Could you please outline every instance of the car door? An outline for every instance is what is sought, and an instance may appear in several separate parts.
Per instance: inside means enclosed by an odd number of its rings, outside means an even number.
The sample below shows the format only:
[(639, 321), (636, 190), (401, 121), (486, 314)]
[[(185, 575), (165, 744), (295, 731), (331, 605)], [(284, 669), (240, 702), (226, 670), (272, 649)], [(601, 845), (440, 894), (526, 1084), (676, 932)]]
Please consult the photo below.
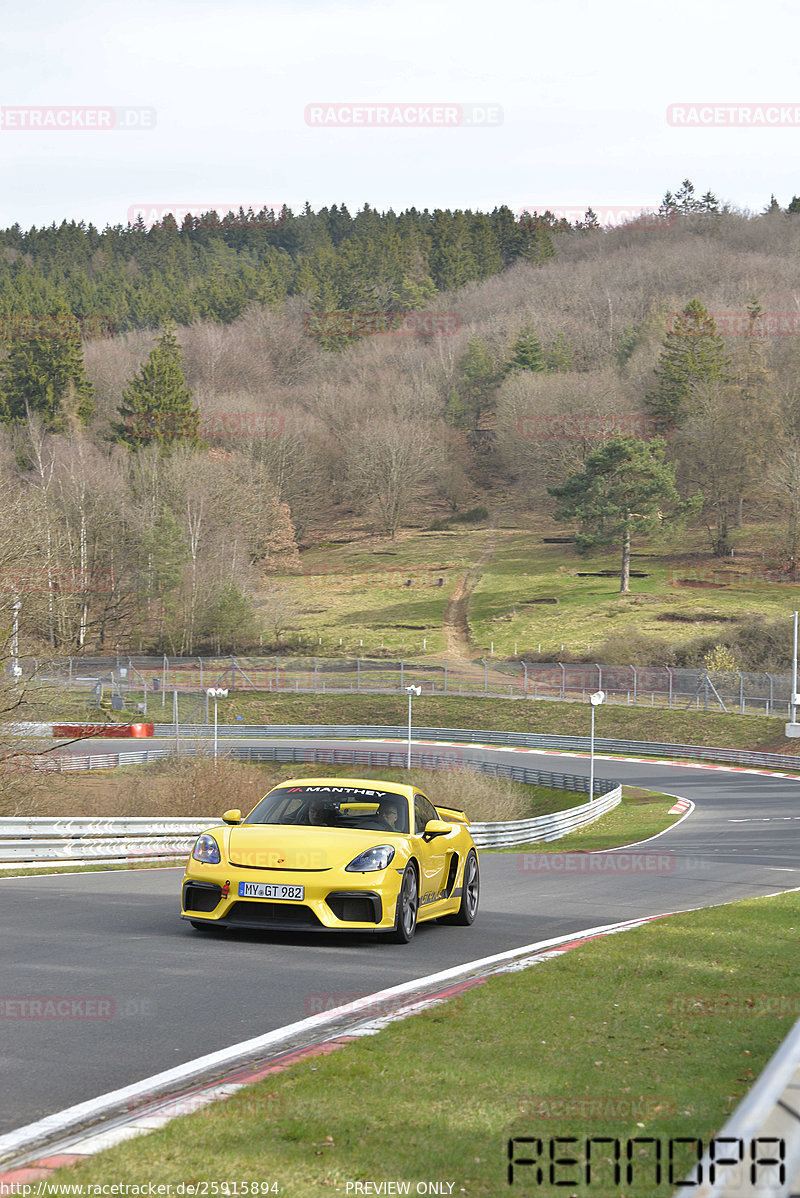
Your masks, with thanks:
[(445, 883), (445, 868), (448, 855), (447, 848), (448, 837), (442, 836), (435, 837), (429, 841), (422, 839), (425, 827), (428, 822), (439, 818), (433, 806), (424, 794), (416, 792), (414, 798), (414, 835), (420, 838), (418, 842), (418, 851), (421, 871), (420, 886), (420, 907), (423, 908), (442, 899)]

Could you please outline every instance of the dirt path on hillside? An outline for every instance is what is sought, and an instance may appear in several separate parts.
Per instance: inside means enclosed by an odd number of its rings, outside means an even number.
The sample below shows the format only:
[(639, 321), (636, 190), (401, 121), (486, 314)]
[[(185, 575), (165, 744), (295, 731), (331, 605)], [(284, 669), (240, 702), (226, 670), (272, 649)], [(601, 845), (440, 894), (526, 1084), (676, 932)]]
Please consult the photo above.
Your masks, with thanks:
[(468, 608), (471, 595), (482, 575), (482, 568), (492, 558), (498, 537), (492, 529), (488, 535), (486, 547), (479, 558), (459, 582), (448, 599), (444, 613), (443, 628), (445, 635), (447, 656), (455, 662), (470, 664), (472, 656), (469, 635)]

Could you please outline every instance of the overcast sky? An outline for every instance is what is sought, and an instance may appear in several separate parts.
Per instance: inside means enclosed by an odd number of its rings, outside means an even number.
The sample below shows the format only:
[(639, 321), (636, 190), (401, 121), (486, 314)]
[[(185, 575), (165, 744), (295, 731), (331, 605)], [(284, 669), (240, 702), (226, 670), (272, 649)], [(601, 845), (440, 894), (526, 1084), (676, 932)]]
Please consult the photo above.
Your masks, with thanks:
[[(353, 213), (366, 202), (382, 210), (412, 207), (599, 209), (657, 208), (662, 195), (686, 177), (739, 208), (763, 209), (773, 192), (784, 207), (800, 189), (800, 13), (790, 0), (676, 0), (656, 6), (636, 0), (545, 0), (481, 0), (291, 0), (143, 0), (116, 6), (79, 0), (26, 0), (3, 11), (0, 224), (40, 225), (70, 219), (122, 225), (139, 209), (155, 214), (173, 208), (327, 205), (344, 202)], [(29, 128), (52, 120), (78, 128)], [(143, 123), (143, 130), (120, 129), (120, 121)]]

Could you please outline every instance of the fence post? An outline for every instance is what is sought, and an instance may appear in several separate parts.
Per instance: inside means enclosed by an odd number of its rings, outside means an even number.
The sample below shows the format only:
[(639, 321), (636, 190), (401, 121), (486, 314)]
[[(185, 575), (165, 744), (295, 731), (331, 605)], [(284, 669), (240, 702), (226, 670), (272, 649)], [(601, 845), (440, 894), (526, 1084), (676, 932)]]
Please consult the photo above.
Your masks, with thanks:
[(448, 688), (448, 684), (447, 673), (448, 669), (447, 664), (447, 659), (444, 659), (444, 692), (446, 695)]
[(672, 668), (666, 667), (669, 677), (669, 701), (668, 705), (671, 710), (673, 703), (673, 673)]
[(279, 660), (277, 656), (275, 658), (275, 683), (276, 691), (278, 691), (280, 682), (279, 675)]
[(740, 703), (740, 714), (744, 714), (744, 683), (742, 671), (737, 671), (740, 679), (739, 695)]
[(561, 693), (560, 698), (565, 701), (565, 691), (566, 669), (562, 662), (558, 662), (562, 672), (561, 689)]
[(488, 693), (488, 665), (485, 659), (479, 659), (484, 665), (485, 674), (485, 678), (484, 693)]
[(767, 673), (770, 689), (768, 705), (769, 703), (767, 715), (773, 715), (774, 691), (774, 679), (771, 674)]
[(360, 659), (358, 658), (356, 659), (357, 669), (357, 685), (356, 687), (357, 691), (360, 691)]
[(315, 656), (313, 659), (314, 665), (314, 693), (318, 692), (317, 691), (318, 681), (318, 660)]
[(637, 702), (637, 672), (636, 667), (631, 665), (630, 667), (633, 673), (633, 702), (635, 706)]
[(523, 669), (524, 673), (524, 697), (528, 698), (527, 697), (528, 693), (528, 668), (526, 663), (522, 662)]
[(404, 663), (403, 659), (399, 659), (400, 673), (400, 691), (402, 692), (404, 688)]
[(203, 662), (201, 657), (197, 658), (200, 668), (200, 686), (203, 690)]

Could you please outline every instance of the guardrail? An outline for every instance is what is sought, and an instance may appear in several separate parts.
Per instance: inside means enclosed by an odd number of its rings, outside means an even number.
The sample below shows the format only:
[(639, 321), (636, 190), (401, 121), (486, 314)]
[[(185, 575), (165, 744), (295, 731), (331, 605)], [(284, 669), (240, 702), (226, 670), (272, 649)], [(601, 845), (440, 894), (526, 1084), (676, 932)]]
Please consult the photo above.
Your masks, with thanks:
[[(788, 770), (800, 773), (800, 756), (705, 746), (596, 737), (593, 744), (596, 753), (627, 754), (716, 762)], [(411, 734), (416, 741), (453, 741), (458, 743), (558, 750), (564, 752), (590, 752), (590, 737), (449, 728), (412, 727)], [(352, 725), (288, 725), (248, 726), (237, 724), (217, 727), (219, 740), (251, 738), (320, 737), (331, 739), (354, 739), (367, 738), (408, 740), (408, 726)], [(213, 725), (180, 725), (179, 730), (180, 739), (205, 739), (214, 735)], [(175, 737), (175, 724), (154, 724), (154, 737)]]
[[(218, 820), (87, 819), (13, 818), (0, 819), (0, 863), (95, 860), (99, 862), (167, 857), (188, 854), (198, 833)], [(604, 779), (595, 779), (596, 799), (567, 810), (527, 820), (473, 824), (473, 836), (478, 847), (510, 846), (554, 840), (595, 820), (621, 802), (621, 784)], [(249, 761), (310, 762), (362, 765), (381, 768), (406, 768), (407, 751), (322, 748), (317, 746), (251, 746), (232, 749), (231, 756)], [(493, 762), (475, 762), (466, 766), (487, 775), (588, 795), (589, 780), (585, 777)], [(109, 758), (141, 758), (169, 756), (168, 750), (146, 750), (139, 753), (106, 754), (57, 759), (53, 764), (71, 769), (109, 767)], [(441, 754), (412, 751), (412, 768), (452, 769), (453, 759)]]

